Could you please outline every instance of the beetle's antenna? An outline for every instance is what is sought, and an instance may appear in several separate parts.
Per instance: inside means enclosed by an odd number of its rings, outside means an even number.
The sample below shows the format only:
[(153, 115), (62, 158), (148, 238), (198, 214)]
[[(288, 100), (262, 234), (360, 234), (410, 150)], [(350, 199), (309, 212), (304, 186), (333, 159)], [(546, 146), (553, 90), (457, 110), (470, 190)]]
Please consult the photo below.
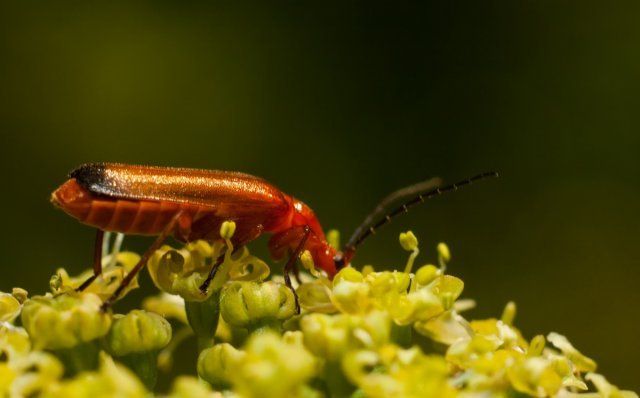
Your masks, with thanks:
[[(344, 251), (349, 258), (354, 253), (357, 247), (368, 237), (376, 232), (379, 228), (388, 223), (394, 218), (400, 214), (407, 213), (409, 208), (435, 196), (454, 191), (465, 186), (484, 179), (499, 177), (498, 173), (493, 171), (479, 174), (450, 185), (440, 186), (441, 182), (440, 178), (433, 178), (417, 184), (406, 187), (394, 192), (383, 199), (373, 212), (368, 215), (360, 226), (355, 231), (345, 246)], [(385, 212), (389, 205), (401, 199), (405, 199), (410, 196), (413, 197), (406, 201), (399, 206), (390, 211)]]

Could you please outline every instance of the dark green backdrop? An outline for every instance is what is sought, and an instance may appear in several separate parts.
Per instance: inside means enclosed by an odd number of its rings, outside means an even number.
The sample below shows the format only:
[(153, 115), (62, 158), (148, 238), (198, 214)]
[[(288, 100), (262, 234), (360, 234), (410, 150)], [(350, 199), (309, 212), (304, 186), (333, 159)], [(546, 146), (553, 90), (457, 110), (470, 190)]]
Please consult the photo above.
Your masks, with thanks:
[[(386, 266), (400, 265), (406, 257), (397, 244), (397, 232), (413, 229), (422, 241), (421, 262), (432, 261), (437, 241), (449, 242), (454, 258), (450, 271), (466, 280), (465, 294), (478, 300), (477, 317), (498, 315), (509, 299), (519, 303), (518, 324), (528, 337), (554, 330), (567, 335), (577, 347), (598, 360), (604, 373), (623, 387), (639, 389), (637, 359), (640, 355), (638, 224), (640, 212), (640, 26), (640, 2), (489, 1), (461, 2), (444, 1), (377, 7), (352, 3), (317, 6), (290, 3), (283, 7), (213, 5), (205, 2), (1, 2), (0, 13), (0, 170), (2, 182), (1, 290), (20, 285), (35, 293), (46, 290), (49, 276), (60, 265), (76, 272), (88, 266), (94, 232), (50, 207), (47, 196), (73, 167), (86, 161), (112, 161), (239, 170), (263, 176), (313, 206), (326, 228), (338, 228), (347, 236), (377, 200), (390, 190), (437, 174), (450, 181), (489, 169), (498, 169), (504, 177), (437, 200), (403, 217), (361, 247), (357, 264), (373, 261)], [(130, 238), (126, 246), (140, 251), (149, 240)], [(252, 246), (264, 255), (264, 240)], [(147, 277), (141, 282), (153, 292)]]

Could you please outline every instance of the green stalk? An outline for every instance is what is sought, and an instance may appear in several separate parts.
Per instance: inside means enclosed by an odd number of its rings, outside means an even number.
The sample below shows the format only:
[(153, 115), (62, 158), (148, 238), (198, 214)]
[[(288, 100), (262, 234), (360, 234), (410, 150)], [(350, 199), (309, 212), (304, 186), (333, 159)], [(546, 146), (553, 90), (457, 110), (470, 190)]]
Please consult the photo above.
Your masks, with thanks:
[(65, 370), (65, 377), (72, 377), (81, 372), (84, 371), (96, 370), (99, 365), (99, 348), (96, 340), (94, 340), (89, 342), (83, 343), (71, 348), (54, 350), (50, 351), (63, 363)]
[(328, 361), (324, 367), (324, 378), (331, 397), (335, 398), (350, 397), (354, 392), (356, 388), (347, 380), (343, 372), (340, 362), (334, 362)]
[(158, 350), (143, 352), (133, 353), (116, 358), (134, 372), (149, 390), (152, 391), (157, 381), (157, 364)]
[(412, 325), (398, 325), (394, 322), (392, 322), (391, 333), (390, 339), (395, 343), (404, 348), (410, 348), (412, 345)]
[(212, 292), (211, 296), (206, 300), (201, 302), (193, 301), (185, 301), (185, 307), (188, 321), (197, 338), (199, 351), (212, 346), (214, 342), (214, 338), (219, 319), (219, 300), (221, 288)]

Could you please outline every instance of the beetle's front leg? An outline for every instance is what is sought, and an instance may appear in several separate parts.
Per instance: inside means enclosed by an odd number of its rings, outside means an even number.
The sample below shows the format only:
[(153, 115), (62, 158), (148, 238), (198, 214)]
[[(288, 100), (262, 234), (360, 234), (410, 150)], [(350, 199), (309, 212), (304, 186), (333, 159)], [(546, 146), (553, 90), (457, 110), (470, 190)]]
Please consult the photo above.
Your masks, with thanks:
[(290, 274), (293, 270), (295, 266), (296, 262), (304, 248), (311, 231), (311, 229), (307, 224), (303, 228), (303, 235), (298, 244), (296, 248), (291, 254), (284, 268), (284, 278), (286, 286), (291, 290), (294, 296), (296, 309), (296, 313), (300, 314), (300, 307), (298, 297), (296, 292), (293, 286), (291, 281)]

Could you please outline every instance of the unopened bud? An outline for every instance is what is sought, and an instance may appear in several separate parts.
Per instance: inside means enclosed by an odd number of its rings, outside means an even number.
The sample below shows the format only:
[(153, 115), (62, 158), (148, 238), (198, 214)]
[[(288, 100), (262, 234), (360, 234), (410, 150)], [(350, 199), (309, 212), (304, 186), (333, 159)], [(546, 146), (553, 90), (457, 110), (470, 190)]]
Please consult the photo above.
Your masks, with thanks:
[(296, 312), (295, 299), (290, 289), (283, 285), (271, 281), (263, 283), (247, 282), (232, 282), (223, 290), (220, 302), (221, 315), (228, 324), (238, 327), (257, 327), (276, 321), (281, 321), (290, 318)]
[(165, 347), (171, 339), (172, 333), (171, 326), (167, 320), (161, 316), (155, 313), (142, 310), (134, 310), (125, 315), (115, 316), (112, 327), (106, 338), (106, 342), (108, 350), (111, 354), (118, 357), (133, 353), (157, 351)]

